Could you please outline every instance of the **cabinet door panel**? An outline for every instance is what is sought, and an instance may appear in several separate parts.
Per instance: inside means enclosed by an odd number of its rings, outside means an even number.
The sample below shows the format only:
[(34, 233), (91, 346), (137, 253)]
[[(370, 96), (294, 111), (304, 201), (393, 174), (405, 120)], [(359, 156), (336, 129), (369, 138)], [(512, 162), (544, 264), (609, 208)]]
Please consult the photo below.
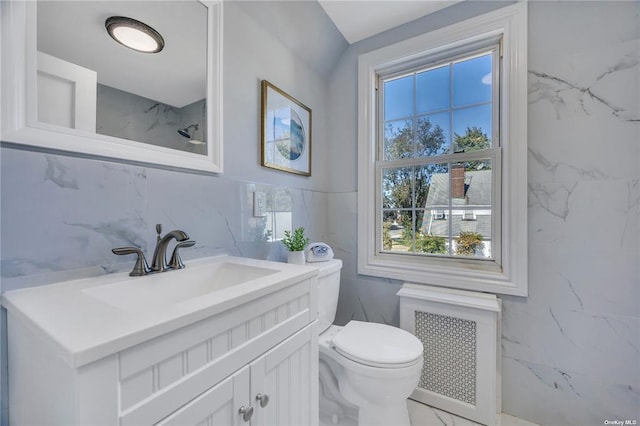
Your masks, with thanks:
[[(318, 406), (317, 327), (314, 323), (283, 342), (251, 364), (251, 381), (252, 403), (255, 409), (252, 426), (279, 426), (318, 425)], [(269, 401), (265, 407), (261, 407), (260, 402), (255, 399), (258, 394), (268, 395)]]
[(249, 367), (247, 366), (201, 395), (156, 425), (161, 426), (217, 426), (221, 425), (238, 426), (243, 424), (239, 410), (241, 406), (249, 406)]

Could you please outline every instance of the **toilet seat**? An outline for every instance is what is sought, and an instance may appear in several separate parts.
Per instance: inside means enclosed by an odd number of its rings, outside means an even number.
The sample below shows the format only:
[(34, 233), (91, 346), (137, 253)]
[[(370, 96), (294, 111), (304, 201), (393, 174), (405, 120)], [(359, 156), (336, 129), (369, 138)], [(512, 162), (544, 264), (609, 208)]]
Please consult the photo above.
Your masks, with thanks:
[(332, 337), (332, 344), (337, 352), (355, 362), (369, 366), (381, 368), (401, 368), (416, 364), (422, 359), (423, 347), (420, 341), (412, 334), (402, 329), (382, 324), (356, 321), (351, 321)]

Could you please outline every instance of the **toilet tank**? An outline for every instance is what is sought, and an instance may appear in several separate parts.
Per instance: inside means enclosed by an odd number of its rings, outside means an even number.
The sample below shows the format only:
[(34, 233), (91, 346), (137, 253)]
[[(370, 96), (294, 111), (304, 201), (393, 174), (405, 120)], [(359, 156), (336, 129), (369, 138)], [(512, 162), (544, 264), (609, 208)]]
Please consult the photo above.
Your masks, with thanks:
[(342, 265), (342, 261), (338, 259), (334, 259), (324, 262), (308, 263), (307, 265), (319, 268), (318, 281), (318, 310), (319, 332), (321, 333), (327, 329), (333, 322), (335, 318), (337, 307), (340, 285), (340, 276)]

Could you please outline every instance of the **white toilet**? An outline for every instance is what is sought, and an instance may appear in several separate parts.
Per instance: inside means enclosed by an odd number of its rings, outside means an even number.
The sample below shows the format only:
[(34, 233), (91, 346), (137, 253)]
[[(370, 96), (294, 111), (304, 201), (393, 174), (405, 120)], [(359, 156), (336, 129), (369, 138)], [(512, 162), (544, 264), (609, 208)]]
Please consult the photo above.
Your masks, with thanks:
[[(406, 400), (417, 386), (423, 364), (423, 345), (413, 334), (398, 328), (381, 324), (356, 321), (351, 321), (343, 327), (332, 325), (336, 312), (339, 292), (342, 263), (338, 258), (329, 261), (310, 264), (319, 268), (318, 285), (319, 322), (320, 382), (321, 388), (330, 393), (332, 389), (345, 401), (358, 408), (358, 425), (363, 426), (410, 426)], [(333, 415), (334, 425), (339, 422), (338, 415)]]

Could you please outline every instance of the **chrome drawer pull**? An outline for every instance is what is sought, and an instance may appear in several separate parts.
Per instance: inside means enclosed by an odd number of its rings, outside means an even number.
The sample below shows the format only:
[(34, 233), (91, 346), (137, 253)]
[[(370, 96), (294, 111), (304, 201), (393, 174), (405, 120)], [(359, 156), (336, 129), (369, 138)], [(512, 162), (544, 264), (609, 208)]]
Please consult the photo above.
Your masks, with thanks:
[(243, 406), (239, 409), (239, 413), (243, 415), (243, 419), (245, 422), (249, 422), (253, 414), (254, 410), (255, 409), (251, 406), (247, 408)]
[(267, 406), (269, 402), (269, 396), (266, 394), (258, 393), (256, 396), (256, 400), (259, 401), (261, 407), (263, 408)]

